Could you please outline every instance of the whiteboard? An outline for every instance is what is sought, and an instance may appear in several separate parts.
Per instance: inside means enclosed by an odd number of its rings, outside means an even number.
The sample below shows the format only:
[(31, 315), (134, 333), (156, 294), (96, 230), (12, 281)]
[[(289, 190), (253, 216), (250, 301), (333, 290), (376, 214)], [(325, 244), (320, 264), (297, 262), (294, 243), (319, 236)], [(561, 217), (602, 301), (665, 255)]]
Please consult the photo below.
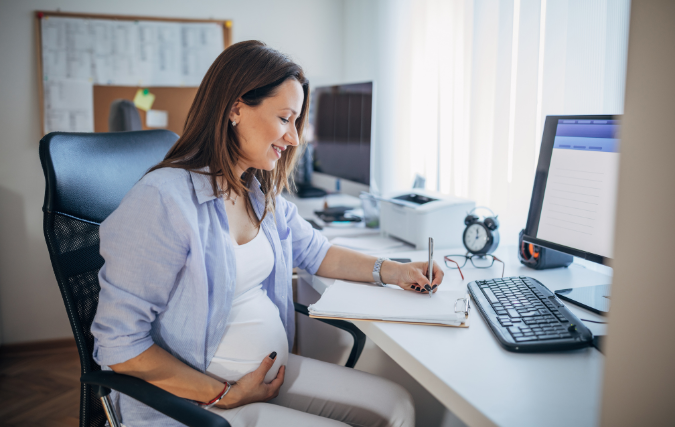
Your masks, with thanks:
[(135, 86), (144, 87), (195, 87), (199, 85), (207, 70), (224, 48), (223, 25), (218, 23), (172, 22), (136, 20), (125, 20), (46, 16), (40, 20), (43, 97), (44, 101), (44, 131), (94, 132), (93, 105), (93, 85)]

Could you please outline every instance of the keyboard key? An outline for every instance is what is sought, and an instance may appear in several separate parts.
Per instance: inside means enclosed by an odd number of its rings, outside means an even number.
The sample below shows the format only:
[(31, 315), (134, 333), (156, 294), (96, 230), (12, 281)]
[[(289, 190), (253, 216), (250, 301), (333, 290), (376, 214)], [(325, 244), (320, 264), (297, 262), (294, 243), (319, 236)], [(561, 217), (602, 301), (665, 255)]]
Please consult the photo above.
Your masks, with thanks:
[(543, 335), (539, 336), (539, 339), (544, 340), (553, 339), (557, 339), (560, 337), (556, 334), (549, 334), (547, 335)]
[(520, 329), (516, 326), (512, 326), (507, 329), (512, 333), (519, 333), (520, 331)]
[(488, 300), (493, 304), (498, 302), (498, 300), (494, 293), (493, 294), (492, 290), (486, 288), (482, 290), (485, 294)]
[(504, 315), (508, 313), (506, 310), (496, 310), (496, 313), (499, 315)]
[(532, 341), (536, 341), (537, 339), (536, 337), (532, 336), (525, 336), (523, 337), (514, 337), (514, 340), (517, 342)]
[(514, 317), (515, 318), (520, 317), (520, 315), (517, 311), (513, 309), (512, 309), (507, 310), (507, 311), (510, 317)]

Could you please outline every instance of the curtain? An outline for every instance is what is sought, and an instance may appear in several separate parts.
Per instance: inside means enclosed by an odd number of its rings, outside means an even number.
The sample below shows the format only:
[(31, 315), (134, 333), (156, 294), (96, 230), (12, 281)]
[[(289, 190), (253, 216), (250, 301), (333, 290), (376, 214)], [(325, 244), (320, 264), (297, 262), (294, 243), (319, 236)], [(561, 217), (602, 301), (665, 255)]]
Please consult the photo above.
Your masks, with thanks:
[(545, 116), (553, 114), (622, 114), (623, 108), (630, 0), (393, 0), (379, 3), (380, 28), (377, 123), (380, 156), (374, 165), (377, 190), (384, 191), (410, 187), (416, 174), (426, 177), (427, 189), (475, 200), (478, 205), (488, 206), (520, 227), (525, 225)]

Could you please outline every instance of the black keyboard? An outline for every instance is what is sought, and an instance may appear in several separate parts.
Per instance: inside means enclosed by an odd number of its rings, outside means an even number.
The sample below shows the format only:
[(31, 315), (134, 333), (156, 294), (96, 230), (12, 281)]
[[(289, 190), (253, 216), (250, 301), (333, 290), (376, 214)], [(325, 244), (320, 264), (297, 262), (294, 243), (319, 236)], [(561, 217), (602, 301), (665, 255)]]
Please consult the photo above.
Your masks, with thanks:
[(593, 337), (589, 329), (547, 288), (541, 282), (529, 277), (510, 277), (469, 283), (468, 289), (481, 314), (502, 346), (509, 351), (520, 352), (538, 352), (567, 350), (583, 348), (591, 345)]

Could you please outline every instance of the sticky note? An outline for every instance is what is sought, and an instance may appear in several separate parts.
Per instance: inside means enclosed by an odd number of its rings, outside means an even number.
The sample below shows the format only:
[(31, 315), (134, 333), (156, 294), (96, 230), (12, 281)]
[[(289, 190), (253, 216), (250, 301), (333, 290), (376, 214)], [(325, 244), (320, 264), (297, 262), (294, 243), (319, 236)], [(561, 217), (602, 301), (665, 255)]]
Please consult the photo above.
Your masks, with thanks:
[(136, 107), (142, 110), (146, 111), (150, 110), (154, 102), (155, 98), (154, 94), (150, 93), (148, 89), (138, 89), (136, 93), (133, 101)]
[(146, 116), (146, 127), (151, 128), (166, 128), (168, 125), (168, 112), (159, 110), (148, 110)]

